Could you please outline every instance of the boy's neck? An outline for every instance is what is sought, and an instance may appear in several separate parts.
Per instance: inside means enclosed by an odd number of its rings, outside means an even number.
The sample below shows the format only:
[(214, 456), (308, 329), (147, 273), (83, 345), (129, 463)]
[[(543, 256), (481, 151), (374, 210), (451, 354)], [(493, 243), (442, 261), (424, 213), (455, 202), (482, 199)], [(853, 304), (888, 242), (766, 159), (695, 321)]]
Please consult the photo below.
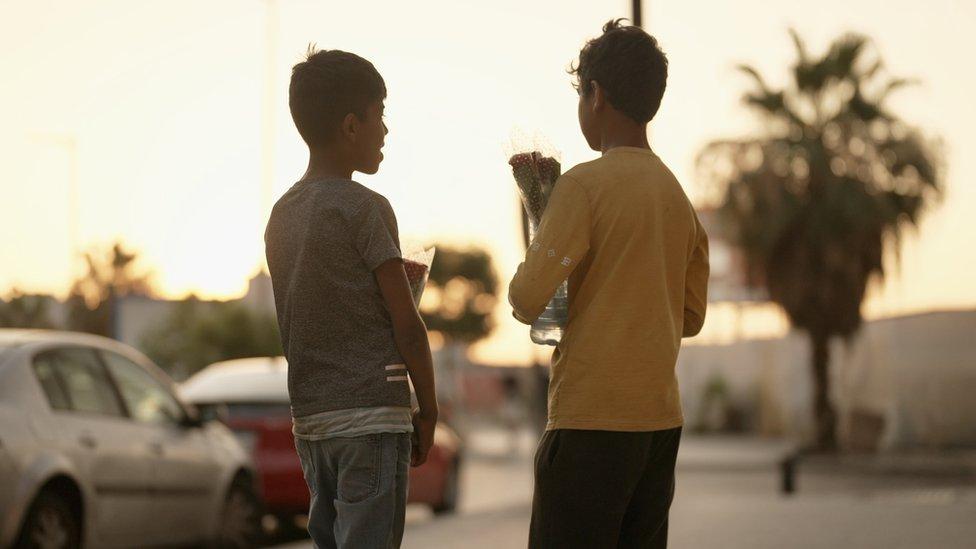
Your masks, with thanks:
[(333, 149), (311, 149), (307, 169), (301, 180), (324, 179), (352, 179), (353, 168)]
[(632, 120), (621, 113), (612, 113), (604, 126), (601, 138), (601, 153), (605, 153), (609, 150), (618, 147), (635, 147), (651, 150), (647, 136), (647, 124), (640, 124)]

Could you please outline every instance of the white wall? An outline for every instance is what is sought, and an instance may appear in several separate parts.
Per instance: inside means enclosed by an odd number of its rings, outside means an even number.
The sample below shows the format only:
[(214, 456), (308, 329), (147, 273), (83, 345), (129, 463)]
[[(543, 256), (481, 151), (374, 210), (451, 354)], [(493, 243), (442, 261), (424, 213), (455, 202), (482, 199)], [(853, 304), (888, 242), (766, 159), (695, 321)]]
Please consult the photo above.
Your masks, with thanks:
[[(923, 445), (934, 446), (976, 445), (976, 311), (930, 313), (885, 319), (867, 323), (857, 338), (848, 345), (838, 339), (832, 347), (832, 387), (834, 401), (840, 414), (841, 439), (850, 442), (851, 419), (857, 414), (883, 418), (884, 424), (878, 444), (883, 448)], [(748, 412), (753, 427), (763, 434), (803, 438), (810, 435), (812, 427), (812, 391), (809, 370), (809, 344), (804, 334), (792, 333), (781, 339), (743, 341), (729, 345), (685, 346), (679, 358), (678, 375), (687, 422), (692, 425), (698, 421), (706, 384), (715, 376), (722, 377), (728, 388), (729, 400), (737, 407)]]

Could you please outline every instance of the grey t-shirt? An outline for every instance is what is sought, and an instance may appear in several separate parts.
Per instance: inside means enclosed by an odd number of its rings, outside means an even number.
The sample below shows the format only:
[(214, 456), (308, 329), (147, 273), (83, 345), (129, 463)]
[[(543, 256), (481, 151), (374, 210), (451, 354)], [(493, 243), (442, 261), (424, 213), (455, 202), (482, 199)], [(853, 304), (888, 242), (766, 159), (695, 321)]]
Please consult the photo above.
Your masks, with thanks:
[(288, 385), (293, 417), (301, 417), (333, 410), (382, 406), (410, 407), (410, 398), (406, 376), (389, 368), (404, 364), (395, 344), (391, 320), (373, 272), (383, 262), (400, 256), (397, 222), (389, 202), (382, 196), (351, 180), (331, 179), (302, 181), (295, 184), (275, 203), (265, 234), (266, 254), (273, 286), (278, 320), (285, 357), (288, 362)]

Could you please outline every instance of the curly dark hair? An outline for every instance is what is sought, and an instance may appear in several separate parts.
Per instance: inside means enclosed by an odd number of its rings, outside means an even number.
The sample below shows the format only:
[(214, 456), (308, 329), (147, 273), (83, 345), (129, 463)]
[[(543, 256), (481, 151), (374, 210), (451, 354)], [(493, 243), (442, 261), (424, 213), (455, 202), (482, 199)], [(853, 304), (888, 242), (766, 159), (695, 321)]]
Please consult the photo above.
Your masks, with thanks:
[(639, 123), (647, 123), (655, 116), (660, 106), (666, 85), (668, 64), (666, 56), (659, 46), (657, 40), (639, 27), (621, 25), (622, 18), (605, 23), (602, 35), (587, 42), (580, 52), (578, 64), (570, 68), (569, 72), (577, 77), (574, 87), (588, 98), (592, 89), (589, 83), (593, 81), (598, 82), (607, 95), (607, 99), (613, 107)]
[(357, 55), (339, 50), (316, 50), (314, 45), (309, 47), (306, 59), (293, 67), (289, 90), (289, 105), (293, 120), (301, 136), (310, 147), (328, 144), (334, 139), (341, 124), (346, 115), (352, 113), (363, 119), (366, 115), (366, 108), (371, 103), (385, 98), (387, 93), (384, 80), (372, 63)]

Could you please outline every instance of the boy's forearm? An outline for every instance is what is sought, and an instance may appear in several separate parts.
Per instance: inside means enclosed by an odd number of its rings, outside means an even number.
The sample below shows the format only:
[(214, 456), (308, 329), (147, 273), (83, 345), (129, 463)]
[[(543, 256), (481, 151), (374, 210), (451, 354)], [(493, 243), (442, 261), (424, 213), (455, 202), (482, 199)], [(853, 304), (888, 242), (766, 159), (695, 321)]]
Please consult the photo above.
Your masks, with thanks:
[(396, 342), (402, 357), (406, 364), (416, 395), (421, 414), (428, 417), (437, 417), (438, 411), (431, 353), (426, 331), (421, 320), (420, 326), (411, 328), (408, 333), (396, 334)]
[(532, 316), (524, 309), (523, 300), (516, 288), (516, 281), (513, 280), (509, 292), (509, 303), (513, 310), (513, 315), (515, 319), (524, 324), (531, 324), (535, 318), (529, 318)]
[(541, 315), (561, 284), (568, 279), (576, 267), (589, 251), (590, 242), (590, 209), (589, 200), (583, 188), (573, 179), (564, 175), (556, 185), (540, 226), (509, 286), (509, 299), (515, 318), (529, 325)]
[[(512, 307), (515, 319), (524, 324), (532, 324), (542, 313), (555, 291), (555, 287), (551, 291), (547, 288), (541, 290), (526, 280), (526, 263), (521, 263), (518, 268), (516, 274), (510, 284), (508, 297), (509, 303)], [(537, 287), (539, 281), (533, 281)]]

